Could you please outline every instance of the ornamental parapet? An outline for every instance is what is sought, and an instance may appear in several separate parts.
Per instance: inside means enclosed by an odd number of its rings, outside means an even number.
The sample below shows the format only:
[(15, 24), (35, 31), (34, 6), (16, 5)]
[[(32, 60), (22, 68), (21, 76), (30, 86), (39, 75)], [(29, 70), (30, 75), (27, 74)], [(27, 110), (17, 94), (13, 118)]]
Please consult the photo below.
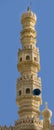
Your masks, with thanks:
[(34, 33), (27, 31), (29, 32), (27, 32), (22, 35), (21, 36), (21, 42), (22, 40), (22, 39), (27, 38), (31, 37), (29, 38), (34, 37), (32, 38), (36, 39), (36, 33)]
[(24, 34), (28, 33), (32, 33), (36, 35), (37, 35), (35, 28), (28, 26), (29, 27), (25, 27), (21, 32), (21, 36)]
[(15, 126), (11, 126), (7, 127), (6, 125), (4, 126), (0, 126), (0, 130), (15, 130)]
[[(32, 89), (31, 90), (31, 94), (32, 92), (32, 91), (34, 88), (39, 88), (41, 91), (42, 89), (41, 79), (39, 78), (32, 78), (32, 74), (31, 76), (26, 75), (28, 76), (23, 76), (23, 78), (21, 77), (17, 79), (16, 86), (17, 90), (20, 90), (18, 89), (25, 87), (26, 89), (27, 85), (30, 89), (29, 85), (30, 86), (31, 86)], [(17, 96), (18, 95), (18, 91), (17, 92)], [(26, 87), (24, 86), (26, 85)]]
[(33, 36), (35, 39), (37, 35), (36, 31), (30, 28), (28, 29), (23, 29), (21, 32), (21, 39), (25, 37)]
[(0, 126), (0, 130), (8, 130), (8, 127), (6, 126)]
[(19, 120), (15, 122), (15, 126), (17, 126), (21, 129), (27, 129), (25, 128), (29, 129), (32, 129), (43, 128), (43, 124), (42, 121), (39, 120), (34, 118), (26, 117), (23, 119)]
[(39, 52), (39, 48), (36, 48), (36, 46), (30, 45), (26, 45), (23, 49), (19, 49), (18, 52), (18, 57), (20, 54), (21, 53), (27, 50), (27, 49), (37, 53), (38, 56)]
[(25, 44), (32, 44), (30, 43), (35, 44), (36, 44), (36, 37), (35, 39), (32, 35), (30, 36), (28, 38), (28, 36), (21, 39), (21, 43), (24, 45)]
[(24, 80), (28, 80), (29, 79), (34, 80), (40, 83), (41, 83), (41, 78), (39, 77), (34, 77), (33, 74), (31, 75), (24, 75), (24, 76), (17, 79), (17, 82)]

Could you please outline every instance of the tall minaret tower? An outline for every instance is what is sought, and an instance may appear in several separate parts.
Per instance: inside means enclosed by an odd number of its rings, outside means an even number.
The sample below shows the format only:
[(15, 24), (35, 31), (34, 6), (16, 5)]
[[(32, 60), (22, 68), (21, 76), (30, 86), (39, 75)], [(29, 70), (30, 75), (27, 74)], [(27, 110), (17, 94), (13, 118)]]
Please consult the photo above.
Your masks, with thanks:
[[(39, 50), (36, 46), (36, 38), (37, 34), (35, 29), (35, 25), (37, 20), (36, 15), (31, 11), (29, 7), (28, 7), (27, 11), (22, 15), (21, 20), (22, 26), (21, 37), (22, 49), (19, 49), (18, 54), (18, 62), (17, 66), (19, 73), (20, 71), (20, 76), (17, 80), (17, 91), (16, 102), (19, 107), (19, 112), (18, 110), (19, 117), (19, 121), (22, 121), (23, 119), (23, 123), (27, 122), (27, 129), (29, 128), (30, 130), (29, 125), (29, 121), (32, 125), (33, 122), (33, 128), (35, 125), (34, 118), (36, 122), (37, 121), (36, 125), (38, 125), (38, 122), (40, 126), (41, 125), (41, 121), (39, 120), (40, 110), (40, 106), (42, 103), (42, 95), (37, 92), (35, 96), (33, 94), (33, 90), (36, 89), (41, 91), (42, 94), (42, 91), (41, 80), (38, 76), (38, 72), (40, 71), (40, 61)], [(23, 128), (24, 130), (24, 124), (21, 129)]]

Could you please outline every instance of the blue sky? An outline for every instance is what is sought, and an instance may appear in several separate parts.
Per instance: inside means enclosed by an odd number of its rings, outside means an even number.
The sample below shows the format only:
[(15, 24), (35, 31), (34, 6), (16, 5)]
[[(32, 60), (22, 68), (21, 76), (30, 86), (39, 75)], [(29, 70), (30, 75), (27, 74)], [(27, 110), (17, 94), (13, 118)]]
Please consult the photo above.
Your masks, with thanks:
[(41, 69), (39, 73), (40, 78), (41, 76), (42, 82), (42, 90), (43, 106), (41, 107), (41, 111), (44, 107), (45, 100), (46, 101), (48, 101), (49, 107), (52, 111), (53, 112), (52, 123), (54, 123), (54, 86), (54, 0), (0, 0), (0, 125), (4, 125), (6, 124), (8, 126), (15, 123), (13, 122), (18, 119), (18, 113), (17, 115), (18, 108), (16, 105), (16, 80), (18, 76), (19, 78), (19, 73), (18, 73), (16, 65), (17, 65), (17, 56), (18, 48), (22, 47), (21, 46), (20, 41), (20, 36), (21, 26), (20, 21), (22, 13), (26, 11), (28, 4), (29, 6), (30, 1), (32, 1), (31, 9), (35, 14), (36, 12), (37, 18), (37, 22), (36, 26), (37, 34), (37, 46), (39, 47), (40, 51), (40, 56), (41, 62), (40, 60)]

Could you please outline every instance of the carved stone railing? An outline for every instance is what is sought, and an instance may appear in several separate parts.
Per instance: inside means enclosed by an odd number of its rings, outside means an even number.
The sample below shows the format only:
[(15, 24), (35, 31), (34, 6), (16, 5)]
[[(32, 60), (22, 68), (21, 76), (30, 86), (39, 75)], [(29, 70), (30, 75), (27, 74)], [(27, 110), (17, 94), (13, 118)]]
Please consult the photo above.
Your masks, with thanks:
[(19, 126), (17, 127), (21, 129), (25, 129), (28, 128), (26, 129), (37, 128), (38, 127), (43, 128), (43, 123), (39, 120), (32, 118), (26, 117), (28, 118), (20, 119), (22, 120), (18, 120), (15, 122), (15, 126)]
[(0, 130), (14, 130), (16, 128), (13, 126), (9, 126), (8, 128), (5, 124), (5, 126), (0, 126)]

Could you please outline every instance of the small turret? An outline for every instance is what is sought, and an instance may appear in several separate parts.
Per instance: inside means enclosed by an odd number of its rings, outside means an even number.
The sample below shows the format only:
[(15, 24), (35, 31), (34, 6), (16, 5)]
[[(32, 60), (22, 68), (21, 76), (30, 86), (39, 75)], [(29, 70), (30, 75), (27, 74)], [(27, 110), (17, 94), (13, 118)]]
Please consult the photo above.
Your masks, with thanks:
[(46, 108), (42, 111), (42, 115), (44, 119), (43, 122), (43, 128), (46, 129), (50, 128), (51, 124), (52, 111), (49, 109), (48, 108), (48, 103), (46, 103)]

